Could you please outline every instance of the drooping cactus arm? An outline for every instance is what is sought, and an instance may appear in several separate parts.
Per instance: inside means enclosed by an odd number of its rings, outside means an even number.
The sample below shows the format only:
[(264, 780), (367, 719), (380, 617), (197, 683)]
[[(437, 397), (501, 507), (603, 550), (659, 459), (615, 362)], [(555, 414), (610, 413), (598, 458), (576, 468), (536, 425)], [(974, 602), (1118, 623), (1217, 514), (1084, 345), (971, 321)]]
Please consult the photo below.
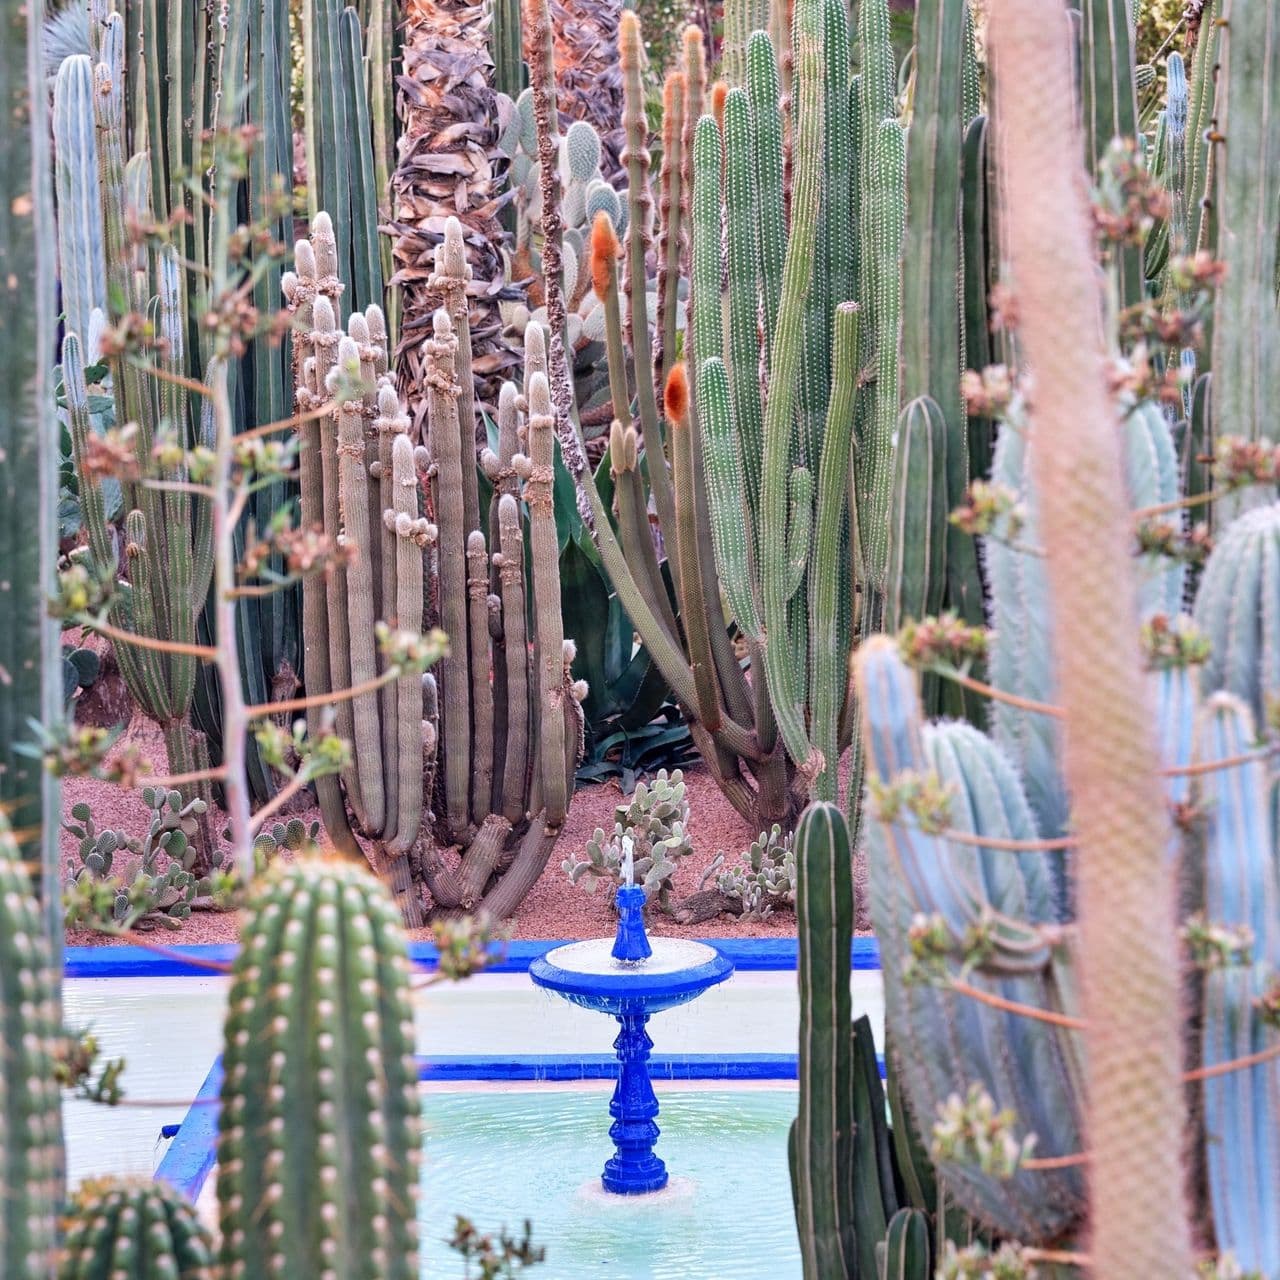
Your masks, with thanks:
[(1032, 475), (1041, 503), (1043, 538), (1053, 598), (1060, 700), (1070, 720), (1063, 759), (1080, 843), (1077, 872), (1089, 1103), (1090, 1254), (1094, 1271), (1103, 1274), (1189, 1274), (1193, 1269), (1181, 1162), (1180, 993), (1172, 885), (1166, 865), (1169, 831), (1142, 678), (1136, 590), (1130, 567), (1131, 523), (1124, 491), (1119, 441), (1097, 328), (1098, 302), (1090, 229), (1079, 177), (1062, 159), (1083, 147), (1062, 106), (1072, 95), (1070, 35), (1065, 17), (1046, 22), (1045, 6), (1033, 0), (992, 0), (990, 34), (999, 87), (995, 118), (1008, 193), (1007, 228), (1018, 292), (1022, 339), (1036, 382)]

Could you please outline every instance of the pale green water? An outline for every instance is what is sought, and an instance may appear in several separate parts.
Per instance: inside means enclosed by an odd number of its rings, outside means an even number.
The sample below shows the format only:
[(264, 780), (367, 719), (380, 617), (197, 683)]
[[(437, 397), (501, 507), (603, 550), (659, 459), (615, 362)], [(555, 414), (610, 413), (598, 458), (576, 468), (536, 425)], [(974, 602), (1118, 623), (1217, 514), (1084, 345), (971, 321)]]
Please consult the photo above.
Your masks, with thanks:
[(794, 1088), (689, 1090), (659, 1088), (662, 1134), (658, 1147), (676, 1186), (656, 1197), (606, 1197), (597, 1189), (600, 1170), (613, 1149), (608, 1140), (608, 1090), (429, 1093), (423, 1098), (427, 1133), (421, 1215), (424, 1278), (460, 1280), (462, 1261), (443, 1244), (457, 1212), (470, 1217), (481, 1232), (492, 1233), (505, 1224), (517, 1236), (525, 1217), (532, 1219), (535, 1241), (547, 1248), (547, 1261), (528, 1273), (532, 1280), (797, 1280), (801, 1274), (786, 1156), (787, 1132), (797, 1104)]

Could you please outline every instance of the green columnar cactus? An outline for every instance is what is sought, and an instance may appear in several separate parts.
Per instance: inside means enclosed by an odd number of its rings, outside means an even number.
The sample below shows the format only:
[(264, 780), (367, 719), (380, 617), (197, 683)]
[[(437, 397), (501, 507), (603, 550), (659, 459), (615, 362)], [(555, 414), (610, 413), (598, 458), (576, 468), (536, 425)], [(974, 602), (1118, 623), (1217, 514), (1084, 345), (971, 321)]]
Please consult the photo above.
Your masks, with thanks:
[(1188, 224), (1188, 250), (1193, 252), (1215, 244), (1212, 207), (1207, 198), (1212, 190), (1218, 145), (1210, 136), (1212, 123), (1217, 106), (1219, 19), (1221, 15), (1221, 0), (1207, 0), (1203, 7), (1190, 74), (1187, 132), (1187, 178), (1186, 201)]
[[(1095, 177), (1114, 138), (1137, 139), (1138, 127), (1133, 35), (1129, 20), (1128, 0), (1087, 0), (1081, 5), (1080, 46), (1080, 98), (1083, 115), (1086, 161)], [(1117, 275), (1119, 305), (1123, 307), (1140, 303), (1144, 295), (1144, 277), (1141, 245), (1126, 247), (1118, 252)]]
[(853, 1113), (854, 1073), (849, 970), (853, 915), (852, 857), (844, 815), (831, 804), (816, 803), (807, 809), (794, 835), (798, 882), (796, 900), (799, 953), (797, 976), (800, 992), (799, 1112), (790, 1132), (789, 1148), (796, 1216), (805, 1276), (811, 1280), (830, 1280), (857, 1274), (855, 1207), (851, 1150), (856, 1139)]
[[(1200, 1046), (1203, 1067), (1211, 1070), (1256, 1055), (1265, 1056), (1273, 1044), (1277, 967), (1280, 963), (1280, 885), (1271, 780), (1264, 761), (1253, 752), (1257, 734), (1247, 707), (1232, 695), (1220, 693), (1208, 700), (1198, 730), (1200, 762), (1246, 761), (1204, 774), (1199, 791), (1208, 819), (1204, 865), (1203, 917), (1212, 928), (1247, 928), (1252, 941), (1242, 962), (1209, 966), (1203, 978), (1203, 1012)], [(1276, 1136), (1277, 1106), (1274, 1062), (1263, 1062), (1203, 1080), (1204, 1154), (1218, 1251), (1232, 1254), (1241, 1268), (1265, 1276), (1280, 1274), (1280, 1148)]]
[[(1217, 256), (1227, 271), (1217, 296), (1218, 322), (1213, 329), (1214, 409), (1216, 434), (1277, 441), (1280, 431), (1274, 420), (1274, 392), (1280, 381), (1280, 325), (1277, 321), (1277, 236), (1274, 212), (1280, 204), (1280, 118), (1275, 110), (1274, 86), (1280, 75), (1280, 31), (1269, 7), (1224, 0), (1218, 41), (1219, 95), (1216, 113), (1217, 131), (1226, 138), (1219, 151), (1215, 204)], [(1220, 504), (1229, 515), (1239, 502)]]
[(418, 1272), (415, 1201), (420, 1158), (419, 1103), (407, 950), (394, 902), (387, 890), (354, 863), (307, 859), (274, 869), (255, 889), (233, 978), (226, 1024), (218, 1150), (218, 1195), (221, 1233), (220, 1262), (226, 1275), (244, 1278), (298, 1275), (416, 1280)]
[(900, 365), (898, 343), (901, 309), (901, 283), (899, 270), (905, 222), (905, 186), (906, 134), (897, 120), (885, 119), (877, 128), (874, 147), (875, 161), (863, 201), (864, 224), (872, 226), (871, 251), (864, 254), (864, 286), (873, 288), (872, 316), (875, 327), (874, 345), (876, 376), (871, 414), (859, 454), (860, 473), (858, 523), (863, 545), (864, 573), (878, 592), (886, 589), (888, 515), (893, 469), (893, 440), (898, 424)]
[(1218, 542), (1205, 567), (1195, 602), (1195, 622), (1209, 641), (1210, 653), (1201, 678), (1205, 693), (1224, 689), (1244, 700), (1258, 724), (1266, 723), (1280, 699), (1280, 534), (1280, 504), (1251, 510), (1230, 525)]
[[(297, 399), (299, 409), (335, 405), (309, 434), (320, 456), (303, 462), (303, 499), (329, 537), (347, 547), (349, 563), (306, 604), (328, 627), (330, 644), (318, 660), (321, 693), (356, 687), (356, 697), (338, 703), (338, 733), (353, 741), (353, 765), (341, 778), (355, 826), (377, 844), (377, 863), (388, 875), (408, 923), (421, 923), (423, 886), (438, 908), (482, 908), (499, 917), (512, 913), (543, 869), (564, 819), (581, 741), (579, 702), (586, 692), (566, 675), (573, 653), (562, 632), (555, 518), (551, 494), (553, 448), (545, 373), (531, 374), (524, 404), (510, 385), (500, 395), (500, 453), (480, 460), (494, 482), (494, 510), (468, 513), (466, 470), (477, 495), (470, 365), (450, 314), (453, 301), (466, 312), (460, 224), (451, 219), (436, 258), (436, 279), (448, 304), (437, 311), (424, 354), (428, 380), (428, 443), (414, 450), (409, 423), (387, 372), (386, 330), (380, 309), (352, 313), (346, 337), (336, 331), (330, 297), (337, 294), (330, 219), (322, 212), (286, 286), (300, 328)], [(379, 658), (378, 628), (384, 623), (415, 636), (422, 631), (428, 605), (439, 609), (451, 648), (435, 677), (387, 679), (387, 657)], [(432, 810), (438, 744), (444, 744), (439, 814)], [(528, 604), (520, 500), (529, 513)], [(340, 793), (336, 813), (323, 815), (331, 831), (348, 829)], [(443, 855), (448, 846), (463, 851), (456, 868)], [(419, 513), (423, 485), (432, 522)]]
[(928, 1219), (920, 1209), (905, 1208), (898, 1211), (889, 1222), (883, 1248), (883, 1259), (879, 1273), (883, 1280), (928, 1280), (931, 1275)]
[(83, 1183), (70, 1203), (63, 1258), (58, 1270), (58, 1280), (145, 1280), (163, 1275), (171, 1280), (215, 1280), (215, 1250), (210, 1235), (198, 1219), (192, 1206), (165, 1183), (149, 1180), (108, 1179)]
[(53, 206), (47, 137), (49, 125), (43, 81), (28, 79), (36, 67), (45, 6), (38, 2), (6, 7), (0, 21), (0, 97), (8, 106), (5, 129), (0, 132), (0, 276), (5, 304), (0, 312), (0, 459), (0, 648), (0, 809), (21, 833), (24, 853), (39, 869), (34, 878), (47, 911), (49, 938), (61, 938), (58, 886), (57, 782), (35, 759), (20, 752), (32, 736), (32, 721), (52, 726), (62, 718), (62, 683), (57, 627), (46, 610), (57, 556), (57, 521), (52, 508), (57, 490), (58, 448), (51, 379), (57, 323), (54, 256), (47, 238)]
[[(901, 403), (907, 404), (924, 395), (933, 399), (947, 428), (945, 494), (935, 496), (947, 512), (961, 503), (971, 480), (986, 478), (972, 467), (968, 447), (968, 424), (959, 389), (964, 364), (962, 194), (965, 117), (963, 64), (965, 60), (967, 0), (942, 0), (916, 8), (916, 56), (921, 70), (917, 76), (911, 127), (907, 139), (906, 216), (901, 255), (901, 341)], [(970, 626), (984, 623), (982, 589), (973, 537), (954, 524), (946, 526), (946, 601)], [(969, 708), (971, 716), (981, 714), (976, 702)]]
[(0, 1056), (0, 1272), (17, 1280), (44, 1280), (51, 1275), (63, 1170), (60, 1094), (54, 1079), (54, 1059), (61, 1033), (59, 978), (43, 913), (31, 893), (31, 880), (7, 820), (0, 811), (0, 1020), (6, 1052)]

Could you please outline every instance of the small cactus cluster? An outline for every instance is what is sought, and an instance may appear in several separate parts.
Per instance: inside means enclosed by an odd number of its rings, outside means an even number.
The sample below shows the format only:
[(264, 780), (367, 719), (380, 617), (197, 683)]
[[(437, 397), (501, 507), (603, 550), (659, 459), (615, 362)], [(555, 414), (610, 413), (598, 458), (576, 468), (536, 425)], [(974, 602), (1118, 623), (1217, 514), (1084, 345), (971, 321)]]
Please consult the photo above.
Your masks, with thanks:
[(694, 851), (686, 830), (690, 814), (682, 772), (678, 769), (669, 774), (663, 769), (648, 783), (640, 782), (628, 803), (617, 805), (613, 830), (609, 833), (598, 827), (586, 845), (585, 858), (571, 856), (561, 864), (570, 881), (593, 894), (601, 881), (614, 888), (624, 883), (626, 857), (631, 856), (635, 882), (645, 889), (646, 903), (655, 902), (663, 911), (671, 908), (674, 889), (673, 877), (680, 861)]
[[(196, 898), (210, 894), (210, 877), (194, 873), (197, 854), (195, 839), (207, 805), (199, 797), (184, 801), (179, 791), (147, 786), (139, 793), (149, 813), (146, 834), (140, 839), (118, 830), (97, 830), (90, 806), (80, 802), (71, 808), (71, 821), (62, 825), (77, 841), (81, 868), (70, 877), (64, 889), (67, 923), (73, 927), (105, 922), (119, 928), (151, 929), (158, 926), (175, 929), (189, 917)], [(216, 872), (221, 859), (215, 854), (210, 869)]]
[(59, 1280), (140, 1280), (144, 1277), (163, 1276), (171, 1280), (216, 1280), (215, 1249), (209, 1233), (197, 1218), (194, 1208), (165, 1183), (151, 1180), (102, 1179), (81, 1183), (68, 1208), (69, 1225), (57, 1274)]
[(762, 832), (740, 855), (738, 864), (726, 867), (724, 852), (719, 852), (702, 877), (700, 887), (711, 885), (727, 897), (741, 902), (741, 919), (747, 921), (767, 919), (777, 909), (794, 907), (796, 898), (797, 872), (792, 835), (784, 834), (776, 823), (769, 832)]
[(420, 1149), (418, 1088), (407, 950), (396, 905), (388, 890), (354, 862), (305, 858), (272, 869), (256, 883), (233, 977), (226, 1025), (218, 1151), (221, 1274), (249, 1280), (286, 1275), (414, 1280), (418, 1276), (416, 1202)]
[[(350, 848), (351, 824), (374, 841), (409, 924), (422, 923), (424, 886), (438, 908), (482, 909), (499, 919), (513, 912), (546, 864), (566, 810), (582, 740), (580, 703), (586, 688), (571, 678), (572, 644), (563, 637), (552, 487), (553, 448), (547, 376), (529, 361), (523, 393), (506, 383), (499, 400), (497, 445), (477, 459), (465, 258), (460, 224), (451, 218), (439, 246), (432, 286), (444, 300), (425, 343), (428, 439), (418, 446), (387, 370), (386, 326), (379, 308), (352, 313), (344, 334), (335, 321), (340, 292), (331, 221), (322, 211), (313, 222), (311, 240), (300, 242), (283, 288), (296, 322), (296, 400), (301, 410), (336, 406), (300, 426), (303, 522), (343, 550), (344, 563), (329, 580), (304, 581), (304, 679), (313, 693), (360, 690), (336, 706), (336, 732), (354, 745), (348, 768), (317, 786), (329, 838)], [(449, 639), (437, 673), (388, 679), (392, 655), (380, 627), (413, 637), (437, 622)], [(490, 510), (480, 512), (480, 470), (493, 487)], [(449, 848), (463, 851), (456, 868), (444, 854)]]

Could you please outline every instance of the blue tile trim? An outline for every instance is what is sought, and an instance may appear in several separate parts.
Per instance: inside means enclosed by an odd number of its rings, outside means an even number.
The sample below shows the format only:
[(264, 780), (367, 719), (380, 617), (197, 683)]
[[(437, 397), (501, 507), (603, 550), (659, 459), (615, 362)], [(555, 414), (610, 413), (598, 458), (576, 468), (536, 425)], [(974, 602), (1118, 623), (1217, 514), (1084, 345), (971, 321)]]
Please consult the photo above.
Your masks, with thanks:
[(215, 1164), (219, 1101), (222, 1082), (222, 1065), (219, 1057), (212, 1066), (196, 1097), (176, 1131), (170, 1145), (154, 1175), (156, 1179), (164, 1181), (194, 1202)]
[[(230, 965), (238, 951), (234, 944), (212, 944), (196, 946), (176, 946), (168, 949), (171, 954), (159, 954), (148, 949), (130, 946), (67, 947), (65, 951), (65, 976), (69, 978), (109, 978), (132, 977), (213, 976), (214, 972), (205, 966), (209, 964)], [(795, 970), (797, 947), (795, 938), (763, 939), (714, 938), (704, 940), (717, 949), (742, 972)], [(504, 953), (485, 972), (504, 973), (525, 973), (533, 959), (570, 940), (522, 941), (508, 943)], [(851, 958), (854, 971), (874, 971), (880, 968), (878, 941), (871, 937), (861, 937), (853, 939)], [(436, 967), (437, 949), (430, 943), (414, 942), (409, 945), (413, 963), (426, 970)]]

